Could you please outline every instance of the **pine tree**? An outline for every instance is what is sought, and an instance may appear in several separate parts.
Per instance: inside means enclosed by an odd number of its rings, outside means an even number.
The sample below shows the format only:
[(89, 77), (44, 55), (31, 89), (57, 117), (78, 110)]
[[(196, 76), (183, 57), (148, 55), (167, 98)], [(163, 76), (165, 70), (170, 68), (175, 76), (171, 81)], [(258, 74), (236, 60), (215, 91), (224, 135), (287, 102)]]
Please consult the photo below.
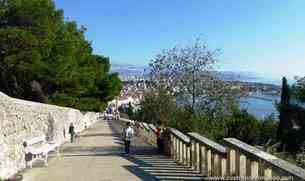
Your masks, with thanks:
[(13, 97), (63, 106), (71, 107), (87, 111), (101, 111), (106, 107), (107, 103), (120, 93), (122, 85), (118, 75), (109, 73), (110, 65), (109, 58), (102, 56), (93, 54), (93, 50), (90, 42), (85, 39), (85, 34), (86, 28), (82, 27), (79, 28), (75, 22), (68, 21), (64, 21), (63, 11), (56, 8), (53, 0), (0, 0), (0, 91), (5, 93)]

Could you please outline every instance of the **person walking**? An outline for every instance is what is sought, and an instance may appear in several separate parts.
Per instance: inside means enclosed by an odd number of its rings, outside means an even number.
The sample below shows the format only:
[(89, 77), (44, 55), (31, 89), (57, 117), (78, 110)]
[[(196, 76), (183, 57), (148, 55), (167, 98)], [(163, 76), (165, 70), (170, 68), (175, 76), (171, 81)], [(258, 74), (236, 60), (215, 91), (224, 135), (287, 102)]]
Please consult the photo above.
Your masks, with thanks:
[(71, 143), (75, 142), (74, 141), (75, 134), (75, 130), (73, 129), (75, 129), (73, 123), (70, 123), (69, 130), (70, 137), (71, 139)]
[(156, 129), (157, 144), (158, 152), (160, 154), (164, 153), (163, 152), (164, 148), (163, 144), (164, 146), (163, 139), (163, 127), (162, 129), (161, 124), (159, 121), (158, 126)]
[(126, 126), (123, 131), (123, 137), (125, 148), (125, 153), (128, 154), (129, 154), (130, 150), (130, 143), (134, 134), (134, 131), (132, 127), (131, 126), (130, 122), (128, 122), (127, 121)]

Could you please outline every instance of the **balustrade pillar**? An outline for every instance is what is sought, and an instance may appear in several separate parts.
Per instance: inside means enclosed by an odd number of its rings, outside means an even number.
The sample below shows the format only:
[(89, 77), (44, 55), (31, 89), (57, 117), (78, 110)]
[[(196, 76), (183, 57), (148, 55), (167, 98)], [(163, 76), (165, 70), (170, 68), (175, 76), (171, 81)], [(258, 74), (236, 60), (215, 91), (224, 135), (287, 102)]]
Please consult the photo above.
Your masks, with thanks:
[(243, 154), (241, 154), (239, 160), (239, 176), (246, 176), (246, 172), (247, 168), (246, 170), (247, 163), (247, 159), (245, 155)]
[(207, 176), (211, 176), (212, 174), (212, 154), (211, 150), (207, 150)]
[(183, 143), (180, 139), (179, 141), (179, 162), (182, 163), (183, 163)]
[(207, 173), (207, 165), (206, 167), (207, 161), (207, 157), (206, 148), (205, 146), (201, 146), (201, 174), (202, 172), (205, 176)]
[(183, 145), (183, 164), (185, 164), (186, 166), (187, 162), (187, 147), (185, 143)]
[(272, 169), (270, 165), (266, 164), (264, 168), (264, 177), (268, 179), (272, 178)]
[(226, 157), (222, 157), (221, 160), (221, 176), (227, 176), (227, 158)]
[(177, 140), (175, 136), (174, 137), (174, 160), (178, 159), (177, 158)]
[(253, 160), (252, 162), (251, 160), (251, 177), (258, 177), (259, 175), (259, 166), (258, 162)]
[(170, 135), (170, 154), (172, 159), (174, 159), (174, 137), (171, 133)]
[(177, 140), (176, 151), (176, 155), (177, 155), (176, 159), (179, 163), (180, 155), (180, 141), (177, 137), (176, 139)]
[(187, 164), (190, 168), (192, 166), (191, 163), (191, 145), (188, 145), (187, 148)]
[(195, 170), (200, 171), (200, 147), (199, 143), (195, 143), (195, 156), (196, 154), (195, 163)]
[(232, 149), (229, 149), (228, 152), (228, 172), (230, 176), (235, 176), (236, 174), (236, 151)]
[(213, 166), (212, 175), (215, 176), (220, 176), (220, 171), (221, 173), (220, 168), (221, 160), (218, 154), (216, 153), (214, 153), (213, 156)]
[(194, 168), (195, 168), (196, 155), (195, 154), (195, 143), (192, 139), (191, 144), (191, 167)]
[(180, 158), (179, 151), (180, 147), (180, 143), (178, 138), (176, 138), (177, 143), (176, 148), (176, 154), (177, 158), (176, 156), (176, 161), (178, 161), (178, 163)]

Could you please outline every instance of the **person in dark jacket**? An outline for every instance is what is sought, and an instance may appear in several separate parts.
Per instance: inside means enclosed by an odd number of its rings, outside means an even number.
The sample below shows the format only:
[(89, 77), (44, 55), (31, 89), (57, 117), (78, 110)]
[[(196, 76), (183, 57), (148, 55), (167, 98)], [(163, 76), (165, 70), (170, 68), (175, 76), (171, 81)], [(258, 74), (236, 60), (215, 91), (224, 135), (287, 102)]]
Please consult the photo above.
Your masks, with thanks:
[(75, 131), (74, 128), (75, 130), (73, 123), (71, 123), (69, 127), (69, 133), (71, 137), (70, 136), (71, 140), (71, 144), (72, 142), (73, 144), (75, 135)]
[(163, 135), (163, 130), (161, 122), (158, 122), (158, 128), (157, 126), (156, 131), (157, 143), (158, 153), (162, 154), (164, 150)]

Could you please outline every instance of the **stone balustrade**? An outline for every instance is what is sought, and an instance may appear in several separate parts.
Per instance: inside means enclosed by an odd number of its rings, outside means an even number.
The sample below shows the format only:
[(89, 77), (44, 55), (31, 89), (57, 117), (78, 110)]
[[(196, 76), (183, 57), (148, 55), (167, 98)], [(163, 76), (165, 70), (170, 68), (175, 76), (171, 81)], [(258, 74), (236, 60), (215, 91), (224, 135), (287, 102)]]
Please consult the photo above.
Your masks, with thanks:
[(278, 158), (268, 153), (262, 151), (257, 148), (240, 141), (234, 138), (225, 138), (224, 140), (226, 144), (228, 149), (227, 154), (229, 170), (228, 168), (228, 174), (234, 176), (234, 175), (252, 177), (264, 177), (268, 179), (280, 178), (281, 175), (286, 177), (281, 179), (300, 180), (305, 180), (305, 170), (292, 164), (288, 162)]
[(170, 142), (168, 143), (171, 145), (165, 145), (165, 147), (169, 147), (170, 151), (171, 158), (182, 164), (185, 164), (189, 166), (193, 166), (192, 165), (191, 155), (190, 138), (179, 131), (173, 128), (170, 128), (169, 131), (170, 132), (169, 137)]
[(145, 128), (149, 133), (150, 129), (147, 123), (142, 123), (144, 128)]
[(227, 149), (223, 146), (206, 138), (202, 136), (197, 133), (190, 133), (188, 134), (191, 140), (192, 160), (195, 170), (199, 170), (202, 173), (207, 176), (225, 176), (227, 172)]
[[(187, 165), (200, 173), (204, 176), (209, 177), (232, 177), (251, 180), (251, 179), (268, 180), (305, 180), (305, 170), (259, 149), (234, 138), (224, 138), (225, 147), (197, 133), (193, 132), (185, 134), (174, 128), (166, 128), (165, 147), (165, 152), (175, 161), (180, 164)], [(146, 136), (155, 138), (154, 133), (155, 127), (150, 124), (140, 122), (136, 122), (141, 130), (146, 133)]]
[(223, 146), (197, 133), (191, 133), (185, 134), (173, 128), (169, 128), (169, 144), (165, 146), (170, 150), (169, 152), (172, 159), (181, 164), (187, 165), (199, 172), (204, 176), (211, 177), (236, 177), (241, 179), (244, 178), (250, 179), (251, 178), (263, 179), (268, 180), (268, 179), (279, 180), (305, 180), (305, 170), (290, 163), (258, 149), (234, 138), (224, 138), (225, 146)]

